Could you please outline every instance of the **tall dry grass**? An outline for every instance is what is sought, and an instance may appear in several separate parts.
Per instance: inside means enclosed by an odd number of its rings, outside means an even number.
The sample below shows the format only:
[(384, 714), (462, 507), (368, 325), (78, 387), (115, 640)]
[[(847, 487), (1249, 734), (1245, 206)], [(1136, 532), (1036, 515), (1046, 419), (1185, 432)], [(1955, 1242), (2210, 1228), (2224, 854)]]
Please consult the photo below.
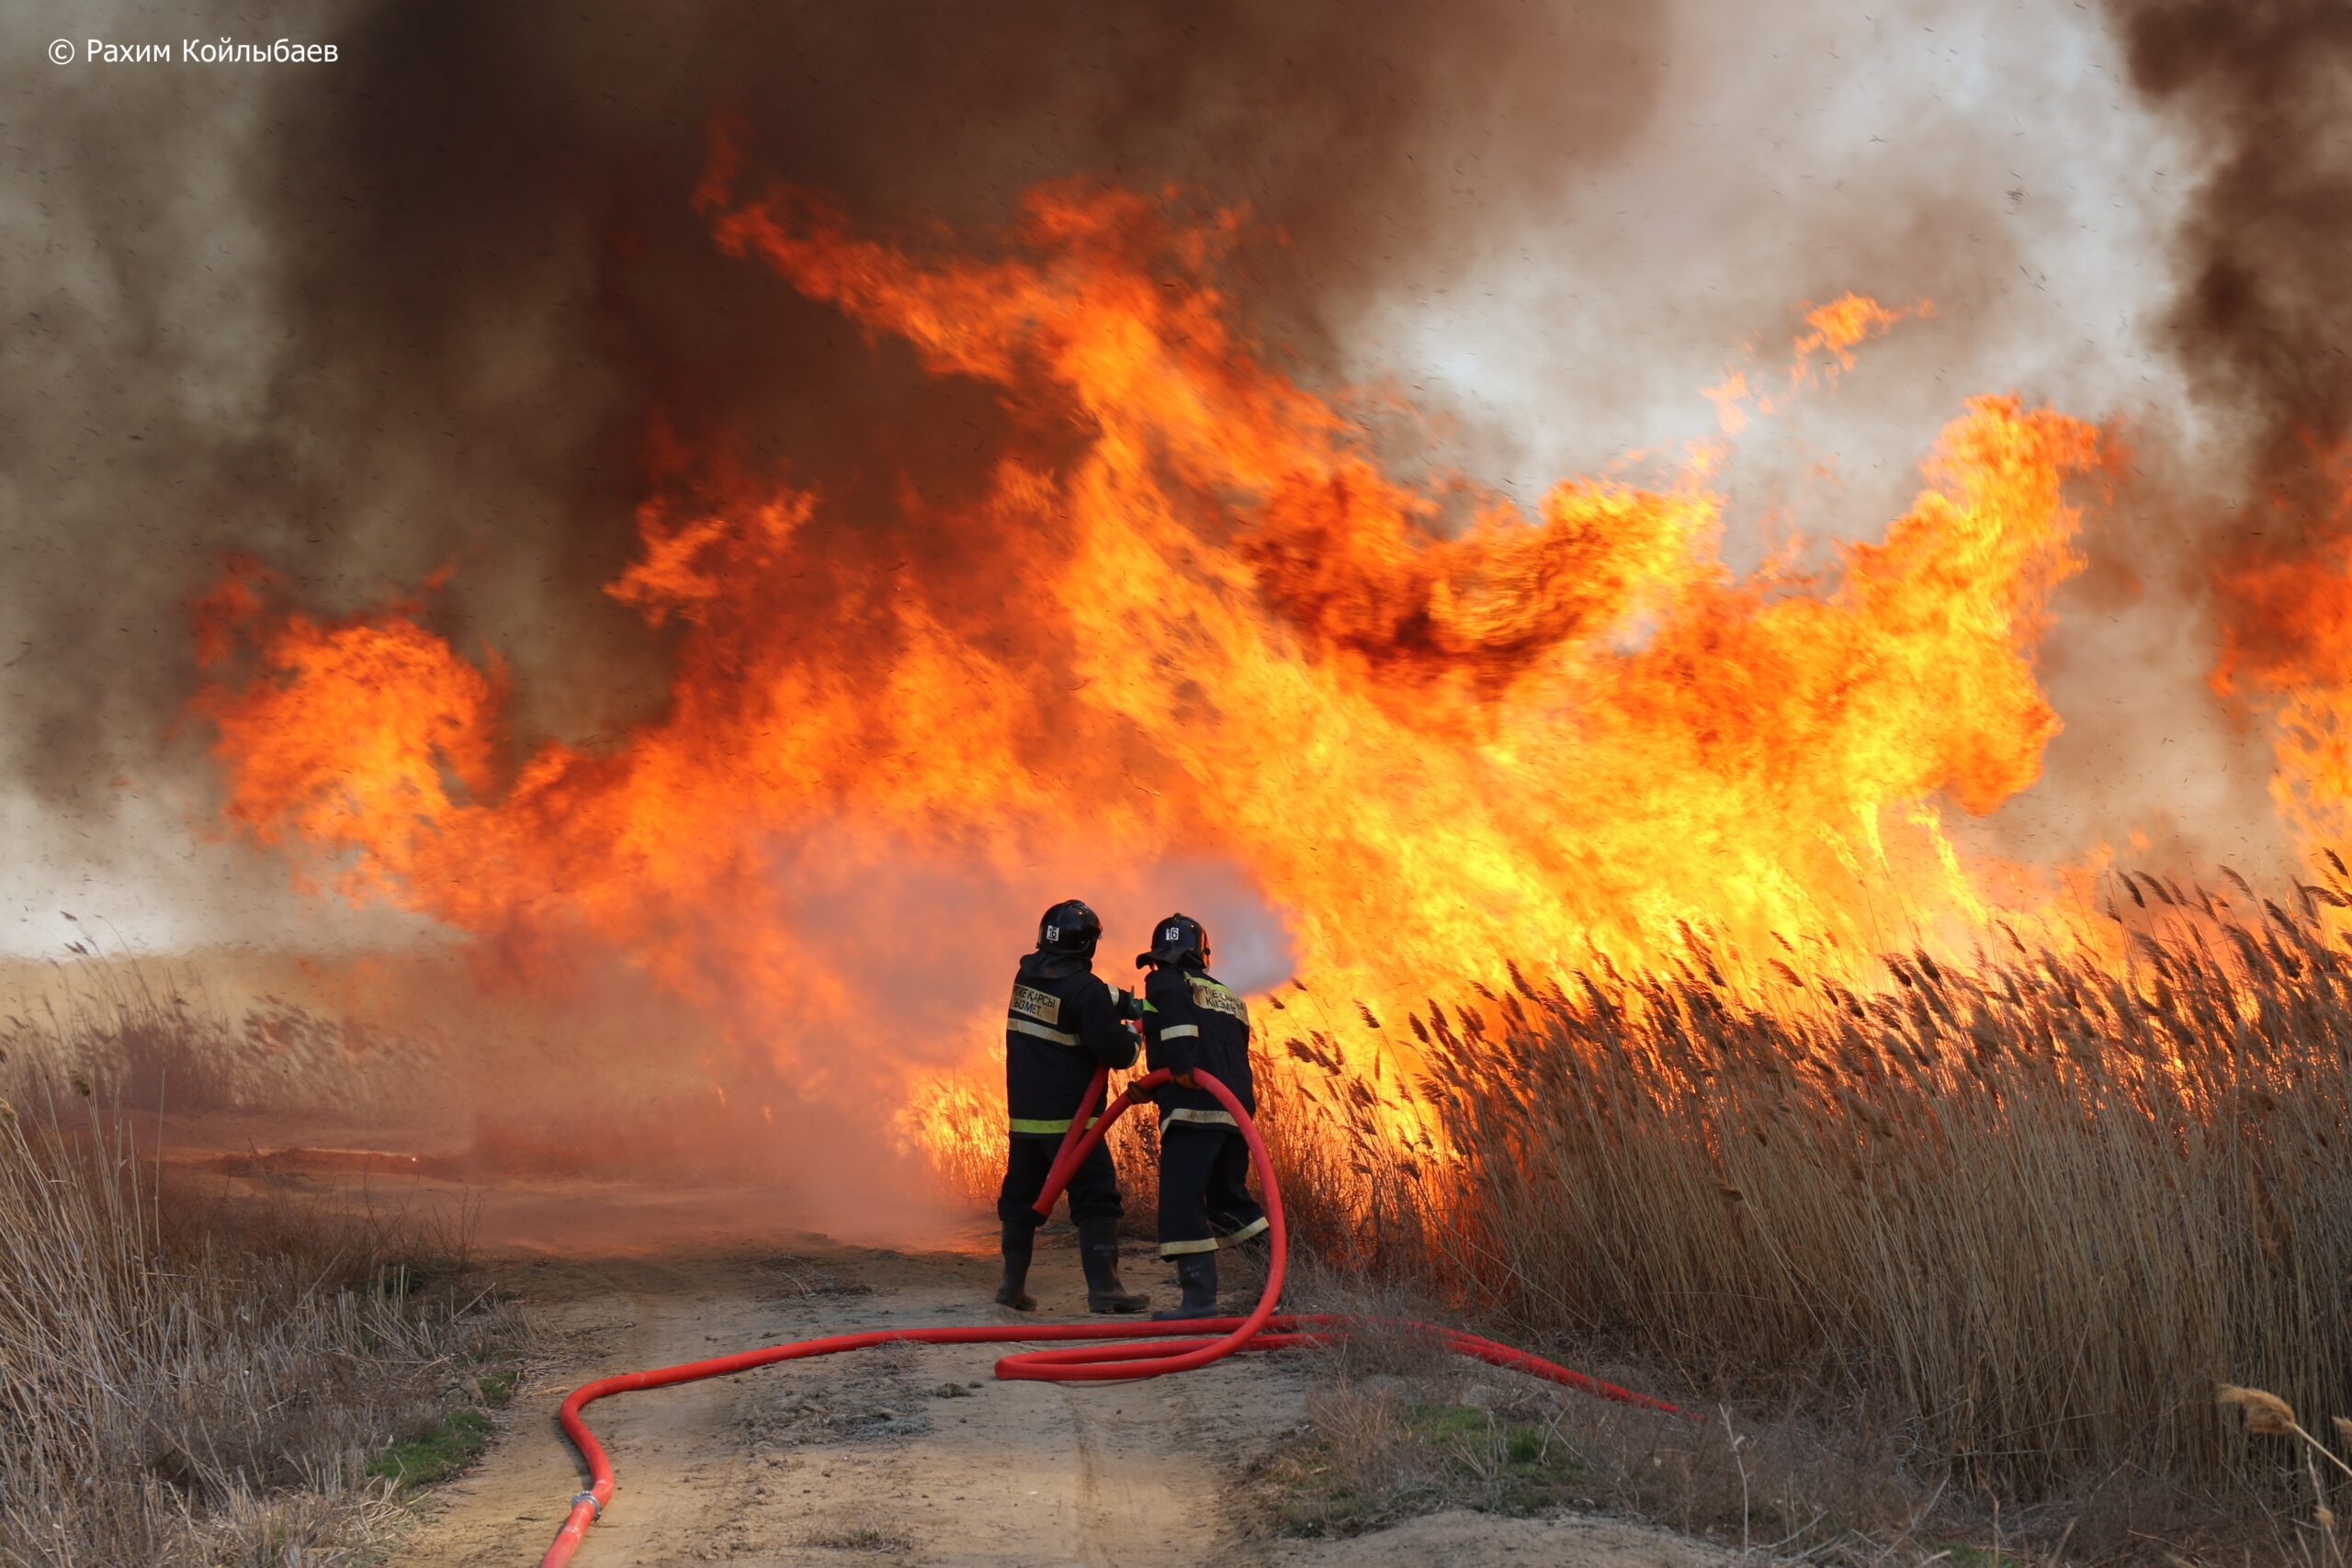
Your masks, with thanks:
[(465, 1285), (447, 1238), (420, 1235), (344, 1213), (211, 1207), (188, 1195), (162, 1190), (119, 1121), (75, 1097), (71, 1106), (28, 1110), (0, 1100), (0, 1562), (17, 1568), (107, 1564), (268, 1564), (340, 1562), (377, 1536), (394, 1510), (388, 1489), (365, 1478), (368, 1461), (471, 1396), (470, 1374), (514, 1335), (508, 1312)]
[(1341, 1093), (1317, 1097), (1321, 1147), (1352, 1151), (1343, 1251), (1370, 1266), (1418, 1276), (1528, 1332), (1593, 1336), (1687, 1373), (1690, 1385), (1895, 1401), (1930, 1463), (2013, 1495), (2045, 1495), (2121, 1469), (2209, 1485), (2238, 1472), (2247, 1451), (2211, 1403), (2217, 1381), (2276, 1388), (2304, 1408), (2352, 1410), (2352, 975), (2322, 915), (2343, 891), (2313, 888), (2298, 914), (2265, 903), (2249, 920), (2207, 896), (2127, 879), (2138, 923), (2120, 961), (2013, 944), (1962, 969), (1917, 953), (1888, 956), (1883, 994), (1774, 966), (1770, 991), (1725, 980), (1731, 959), (1695, 938), (1677, 975), (1565, 976), (1452, 1010), (1433, 1003), (1408, 1021), (1428, 1039), (1421, 1093), (1454, 1157), (1402, 1157), (1370, 1107)]

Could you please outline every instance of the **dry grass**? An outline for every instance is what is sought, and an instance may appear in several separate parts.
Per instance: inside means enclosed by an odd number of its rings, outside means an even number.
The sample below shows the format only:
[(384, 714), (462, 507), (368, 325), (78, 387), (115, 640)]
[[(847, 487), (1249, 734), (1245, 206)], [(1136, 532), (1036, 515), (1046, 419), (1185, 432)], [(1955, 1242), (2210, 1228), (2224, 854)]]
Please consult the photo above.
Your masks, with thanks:
[(900, 1556), (915, 1550), (912, 1538), (904, 1530), (884, 1522), (878, 1517), (870, 1517), (855, 1523), (811, 1530), (802, 1540), (803, 1546), (833, 1551)]
[(2194, 939), (2144, 947), (2130, 977), (2044, 953), (1960, 973), (1920, 957), (1889, 960), (1901, 987), (1879, 998), (1814, 986), (1801, 1006), (1739, 1008), (1704, 980), (1648, 980), (1623, 994), (1536, 999), (1524, 1032), (1499, 1053), (1464, 1040), (1432, 1054), (1430, 1089), (1466, 1159), (1455, 1264), (1512, 1317), (1532, 1325), (1607, 1329), (1672, 1365), (1783, 1369), (1799, 1381), (1899, 1397), (1927, 1444), (1965, 1476), (2032, 1490), (2121, 1465), (2219, 1480), (2243, 1450), (2212, 1414), (2216, 1381), (2252, 1381), (2328, 1408), (2352, 1407), (2352, 1338), (2343, 1332), (2346, 1282), (2352, 1280), (2352, 985), (2313, 924), (2281, 921), (2261, 936), (2231, 928), (2241, 968)]
[(368, 1480), (368, 1466), (396, 1440), (430, 1431), (479, 1394), (481, 1375), (514, 1333), (510, 1314), (467, 1285), (449, 1243), (345, 1213), (209, 1207), (158, 1187), (118, 1119), (91, 1114), (77, 1097), (67, 1107), (0, 1111), (0, 1564), (329, 1563), (345, 1560), (399, 1514), (391, 1484)]
[[(1645, 1409), (1611, 1404), (1458, 1358), (1408, 1324), (1443, 1314), (1411, 1291), (1328, 1270), (1307, 1260), (1293, 1293), (1302, 1309), (1348, 1314), (1361, 1325), (1318, 1358), (1307, 1427), (1254, 1466), (1255, 1518), (1261, 1530), (1288, 1535), (1349, 1535), (1430, 1509), (1464, 1507), (1519, 1514), (1557, 1508), (1633, 1515), (1747, 1548), (1763, 1559), (1866, 1563), (1916, 1561), (1986, 1533), (1966, 1506), (1905, 1474), (1893, 1432), (1857, 1410), (1833, 1425), (1781, 1414), (1699, 1424)], [(1616, 1366), (1577, 1349), (1567, 1359), (1615, 1380), (1652, 1382), (1651, 1370)]]
[[(1819, 1563), (1830, 1568), (2034, 1568), (2131, 1562), (2172, 1568), (2273, 1562), (2315, 1568), (2342, 1562), (2334, 1527), (2317, 1517), (2340, 1483), (2331, 1456), (2302, 1466), (2283, 1444), (2270, 1457), (2309, 1487), (2301, 1495), (2198, 1492), (2136, 1470), (2122, 1470), (2033, 1503), (1968, 1485), (1918, 1448), (1915, 1427), (1884, 1398), (1842, 1403), (1815, 1387), (1777, 1404), (1757, 1399), (1708, 1404), (1702, 1422), (1595, 1399), (1456, 1358), (1397, 1321), (1442, 1317), (1448, 1310), (1410, 1288), (1321, 1267), (1303, 1258), (1290, 1296), (1301, 1310), (1350, 1314), (1367, 1325), (1317, 1356), (1307, 1424), (1250, 1466), (1250, 1522), (1261, 1535), (1348, 1536), (1434, 1509), (1600, 1512), (1643, 1519), (1740, 1549), (1743, 1561)], [(1546, 1352), (1613, 1382), (1679, 1393), (1669, 1371), (1616, 1359), (1593, 1341), (1550, 1342)]]
[[(2127, 878), (2129, 952), (2114, 962), (2011, 944), (1962, 969), (1918, 953), (1887, 956), (1883, 993), (1764, 962), (1749, 976), (1695, 934), (1679, 972), (1626, 979), (1602, 970), (1416, 1012), (1408, 1025), (1428, 1040), (1420, 1095), (1458, 1158), (1396, 1146), (1380, 1106), (1330, 1079), (1279, 1144), (1345, 1220), (1301, 1226), (1342, 1261), (1409, 1280), (1522, 1336), (1614, 1346), (1670, 1388), (1734, 1408), (1883, 1413), (1905, 1470), (1992, 1508), (2098, 1515), (2096, 1551), (2122, 1551), (2159, 1517), (2204, 1538), (2217, 1514), (2280, 1507), (2302, 1466), (2216, 1417), (2217, 1382), (2275, 1387), (2303, 1409), (2352, 1410), (2352, 971), (2328, 925), (2346, 890), (2310, 888), (2298, 911)], [(1293, 1055), (1324, 1056), (1329, 1043), (1310, 1036)]]

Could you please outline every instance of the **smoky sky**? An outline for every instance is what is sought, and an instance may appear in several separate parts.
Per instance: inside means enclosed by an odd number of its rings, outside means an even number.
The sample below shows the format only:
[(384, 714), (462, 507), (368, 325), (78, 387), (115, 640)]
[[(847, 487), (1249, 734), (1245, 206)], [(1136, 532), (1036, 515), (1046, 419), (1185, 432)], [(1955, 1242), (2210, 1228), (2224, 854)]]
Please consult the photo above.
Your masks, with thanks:
[[(2347, 524), (2337, 457), (2352, 432), (2352, 288), (2346, 288), (2346, 255), (2352, 255), (2352, 9), (2324, 0), (2109, 0), (2135, 88), (2178, 123), (2206, 161), (2202, 178), (2173, 239), (2174, 300), (2165, 323), (2165, 341), (2222, 443), (2222, 458), (2206, 471), (2183, 474), (2171, 507), (2150, 505), (2185, 598), (2211, 625), (2231, 662), (2299, 685), (2327, 683), (2326, 613), (2299, 603), (2304, 593), (2324, 600), (2339, 584)], [(2267, 729), (2236, 709), (2269, 701), (2258, 692), (2229, 699), (2242, 733), (2267, 742)]]
[[(1969, 391), (2061, 392), (2071, 412), (2127, 408), (2144, 366), (2099, 370), (2133, 325), (2095, 344), (2022, 303), (2067, 252), (2077, 274), (2097, 277), (2147, 254), (2171, 276), (2169, 311), (2151, 333), (2233, 438), (2237, 494), (2307, 471), (2307, 439), (2352, 423), (2352, 294), (2337, 286), (2346, 201), (2347, 48), (2338, 6), (2108, 1), (2110, 35), (2086, 51), (2063, 29), (2033, 45), (2066, 63), (2007, 84), (1994, 54), (1962, 48), (1976, 8), (1446, 3), (760, 5), (716, 0), (641, 16), (625, 8), (374, 0), (336, 6), (23, 6), (0, 18), (0, 852), (17, 857), (16, 886), (47, 886), (109, 859), (153, 880), (160, 845), (218, 819), (201, 727), (181, 721), (196, 679), (184, 604), (232, 551), (270, 566), (299, 604), (344, 613), (412, 589), (438, 568), (450, 584), (430, 601), (429, 622), (471, 657), (494, 650), (511, 668), (518, 750), (551, 737), (591, 743), (657, 711), (667, 688), (667, 647), (605, 592), (635, 547), (632, 516), (665, 448), (709, 453), (820, 490), (833, 555), (870, 535), (878, 559), (906, 525), (901, 486), (940, 513), (984, 479), (1012, 412), (711, 244), (691, 201), (715, 117), (743, 127), (747, 180), (828, 191), (867, 231), (962, 247), (1016, 215), (1019, 196), (1041, 181), (1080, 177), (1246, 207), (1254, 218), (1228, 295), (1277, 362), (1313, 383), (1359, 379), (1388, 350), (1366, 319), (1409, 303), (1423, 331), (1483, 338), (1466, 374), (1548, 459), (1582, 445), (1647, 443), (1662, 388), (1712, 377), (1715, 344), (1755, 332), (1776, 363), (1778, 311), (1859, 286), (1896, 300), (1931, 293), (1939, 315), (1880, 346), (1841, 395), (1857, 461), (1903, 490), (1935, 424)], [(2061, 795), (2081, 796), (2099, 830), (2147, 803), (2100, 792), (2154, 776), (2147, 753), (2087, 743), (2142, 727), (2154, 702), (2116, 696), (2111, 723), (2091, 700), (2159, 684), (2131, 678), (2143, 646), (2182, 667), (2164, 690), (2195, 689), (2207, 631), (2176, 613), (2242, 519), (2181, 502), (2221, 488), (2157, 427), (2143, 465), (2155, 476), (2092, 526), (2148, 579), (2148, 592), (2067, 614), (2044, 652), (2069, 728), (2052, 755)], [(332, 66), (52, 68), (51, 37), (333, 41)], [(2093, 231), (2151, 190), (2171, 226), (2164, 246)], [(2143, 105), (2202, 162), (2149, 150)], [(1439, 364), (1457, 342), (1411, 341), (1395, 368)], [(985, 574), (940, 536), (939, 581)], [(2195, 749), (2196, 769), (2244, 743), (2233, 733)], [(2066, 96), (2072, 117), (2040, 118), (2024, 100)], [(1860, 533), (1892, 514), (1874, 498), (1852, 508)], [(24, 844), (64, 842), (24, 876)]]
[(2262, 488), (2294, 488), (2309, 471), (2312, 448), (2352, 434), (2352, 288), (2346, 282), (2352, 252), (2352, 9), (2330, 0), (2110, 0), (2135, 85), (2150, 101), (2184, 121), (2211, 162), (2176, 239), (2177, 299), (2168, 324), (2168, 342), (2197, 390), (2236, 438), (2247, 479)]
[(830, 192), (861, 225), (913, 235), (1002, 228), (1033, 183), (1077, 176), (1248, 207), (1261, 238), (1241, 260), (1257, 331), (1310, 376), (1368, 294), (1442, 230), (1452, 243), (1614, 150), (1646, 120), (1667, 47), (1662, 8), (1468, 4), (778, 4), (729, 0), (646, 13), (620, 8), (390, 0), (338, 9), (223, 10), (206, 24), (140, 6), (77, 16), (67, 32), (333, 40), (335, 64), (220, 75), (176, 65), (102, 78), (49, 67), (26, 21), (7, 51), (6, 377), (0, 401), (6, 538), (0, 602), (1, 753), (20, 792), (102, 820), (116, 793), (189, 768), (202, 738), (176, 721), (195, 681), (183, 607), (232, 550), (260, 558), (313, 607), (345, 611), (453, 565), (432, 621), (469, 654), (493, 648), (514, 670), (516, 744), (609, 732), (651, 711), (664, 687), (662, 645), (600, 591), (627, 563), (654, 451), (682, 446), (819, 488), (842, 527), (885, 528), (898, 486), (948, 503), (982, 479), (1006, 415), (984, 388), (920, 374), (910, 355), (797, 298), (761, 267), (719, 254), (689, 205), (717, 115), (735, 120), (753, 175)]

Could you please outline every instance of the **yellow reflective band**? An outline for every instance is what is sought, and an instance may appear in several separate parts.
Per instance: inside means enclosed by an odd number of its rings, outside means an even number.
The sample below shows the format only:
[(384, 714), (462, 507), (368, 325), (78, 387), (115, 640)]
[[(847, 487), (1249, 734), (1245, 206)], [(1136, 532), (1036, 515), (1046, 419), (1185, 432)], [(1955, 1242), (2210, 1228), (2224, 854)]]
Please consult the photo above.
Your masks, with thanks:
[(1194, 1124), (1230, 1127), (1238, 1126), (1230, 1113), (1223, 1110), (1204, 1110), (1190, 1108), (1174, 1108), (1168, 1111), (1161, 1120), (1161, 1131), (1165, 1132), (1171, 1124), (1180, 1122)]
[(1247, 1242), (1268, 1229), (1269, 1222), (1265, 1216), (1261, 1216), (1257, 1220), (1235, 1232), (1219, 1239), (1216, 1245), (1220, 1247), (1228, 1247)]
[(1070, 1048), (1076, 1048), (1081, 1043), (1077, 1034), (1055, 1030), (1025, 1018), (1009, 1015), (1007, 1026), (1009, 1031), (1026, 1034)]
[(1165, 1027), (1160, 1032), (1162, 1040), (1183, 1038), (1198, 1038), (1200, 1033), (1199, 1027), (1195, 1024), (1181, 1024)]
[(1159, 1254), (1164, 1258), (1191, 1254), (1213, 1252), (1218, 1249), (1220, 1243), (1214, 1238), (1193, 1241), (1163, 1242), (1159, 1244)]
[[(1008, 1122), (1008, 1132), (1013, 1134), (1058, 1135), (1068, 1133), (1072, 1118), (1063, 1118), (1058, 1120), (1011, 1118)], [(1086, 1124), (1090, 1130), (1100, 1116), (1090, 1118)]]

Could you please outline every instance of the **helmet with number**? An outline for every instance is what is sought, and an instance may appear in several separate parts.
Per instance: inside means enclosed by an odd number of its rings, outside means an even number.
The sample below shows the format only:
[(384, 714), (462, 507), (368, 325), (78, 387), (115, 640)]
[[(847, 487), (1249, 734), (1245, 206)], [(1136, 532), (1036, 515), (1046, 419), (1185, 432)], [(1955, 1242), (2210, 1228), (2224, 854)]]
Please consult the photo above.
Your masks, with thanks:
[(1137, 955), (1136, 964), (1206, 968), (1211, 957), (1210, 941), (1204, 927), (1198, 921), (1183, 914), (1172, 914), (1156, 923), (1151, 951)]
[(1052, 906), (1040, 919), (1037, 950), (1089, 956), (1094, 953), (1103, 929), (1098, 916), (1082, 900), (1069, 899)]

